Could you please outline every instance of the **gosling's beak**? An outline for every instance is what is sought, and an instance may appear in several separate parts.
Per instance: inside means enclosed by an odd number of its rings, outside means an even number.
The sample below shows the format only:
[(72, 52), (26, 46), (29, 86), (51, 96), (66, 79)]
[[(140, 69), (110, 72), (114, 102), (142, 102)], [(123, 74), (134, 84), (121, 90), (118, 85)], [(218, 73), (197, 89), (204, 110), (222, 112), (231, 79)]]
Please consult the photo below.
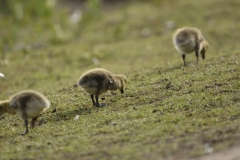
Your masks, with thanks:
[(205, 52), (201, 52), (202, 59), (204, 60), (205, 58)]
[(203, 59), (204, 61), (205, 57), (206, 48), (202, 48), (201, 53), (200, 51), (202, 59)]
[(5, 76), (1, 73), (0, 72), (0, 77), (4, 77)]
[(123, 95), (124, 91), (123, 88), (122, 90), (121, 88), (120, 91)]

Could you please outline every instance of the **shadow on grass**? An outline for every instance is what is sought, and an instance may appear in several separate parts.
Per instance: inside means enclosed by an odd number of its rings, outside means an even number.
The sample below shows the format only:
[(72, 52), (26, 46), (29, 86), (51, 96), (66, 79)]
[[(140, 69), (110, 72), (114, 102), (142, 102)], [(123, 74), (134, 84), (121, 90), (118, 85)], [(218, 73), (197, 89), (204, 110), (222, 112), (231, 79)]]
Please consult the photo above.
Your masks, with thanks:
[(82, 115), (90, 115), (92, 112), (97, 111), (98, 108), (93, 106), (85, 106), (87, 107), (82, 107), (78, 109), (65, 111), (54, 109), (53, 111), (48, 114), (50, 114), (49, 119), (51, 121), (62, 121), (74, 119), (77, 115), (81, 116)]
[(166, 72), (170, 72), (174, 70), (182, 69), (185, 68), (181, 65), (177, 66), (175, 66), (170, 68), (162, 69), (164, 70), (159, 70), (159, 72), (164, 73)]

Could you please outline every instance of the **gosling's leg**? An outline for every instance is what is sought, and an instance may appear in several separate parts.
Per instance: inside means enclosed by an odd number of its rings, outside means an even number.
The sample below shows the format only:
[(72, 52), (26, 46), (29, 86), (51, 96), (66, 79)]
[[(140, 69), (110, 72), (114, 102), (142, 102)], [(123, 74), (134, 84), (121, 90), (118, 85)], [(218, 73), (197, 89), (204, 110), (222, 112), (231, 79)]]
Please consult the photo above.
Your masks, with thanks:
[(93, 105), (94, 107), (96, 104), (94, 99), (94, 95), (90, 95)]
[(184, 63), (184, 66), (187, 66), (185, 59), (185, 54), (182, 54), (182, 58)]
[(29, 133), (28, 126), (28, 120), (26, 119), (24, 119), (25, 127), (26, 127), (26, 131), (24, 133), (20, 133), (20, 135), (24, 135), (28, 133)]
[(96, 102), (96, 106), (99, 107), (100, 107), (98, 99), (98, 95), (95, 95)]
[(106, 105), (103, 103), (99, 103), (98, 99), (98, 95), (95, 95), (96, 102), (96, 106), (99, 107), (104, 107)]
[(28, 126), (28, 120), (26, 119), (24, 120), (25, 124), (26, 130), (24, 134), (25, 134), (29, 133)]
[(196, 64), (198, 64), (198, 60), (199, 54), (198, 50), (195, 51), (196, 59)]

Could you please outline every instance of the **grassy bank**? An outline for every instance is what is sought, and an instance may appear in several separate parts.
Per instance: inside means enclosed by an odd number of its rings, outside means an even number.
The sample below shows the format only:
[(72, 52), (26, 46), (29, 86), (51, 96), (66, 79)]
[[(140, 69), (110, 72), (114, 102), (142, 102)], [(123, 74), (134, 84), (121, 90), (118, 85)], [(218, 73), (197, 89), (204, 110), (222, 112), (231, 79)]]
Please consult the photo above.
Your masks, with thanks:
[[(6, 33), (17, 33), (20, 37), (9, 46), (7, 41), (1, 43), (5, 48), (1, 53), (0, 73), (4, 73), (5, 77), (0, 79), (0, 99), (4, 100), (16, 92), (27, 89), (37, 90), (45, 94), (52, 103), (51, 108), (39, 118), (39, 125), (26, 136), (16, 135), (24, 130), (23, 121), (17, 116), (6, 114), (0, 117), (0, 136), (1, 148), (0, 155), (1, 159), (175, 159), (195, 157), (204, 155), (204, 146), (207, 142), (216, 151), (220, 151), (229, 147), (240, 144), (240, 135), (239, 120), (240, 116), (239, 103), (240, 71), (239, 62), (240, 56), (239, 52), (240, 48), (237, 42), (240, 36), (239, 12), (240, 3), (236, 0), (223, 1), (209, 0), (202, 0), (201, 3), (189, 0), (183, 1), (171, 1), (122, 3), (112, 8), (97, 8), (85, 22), (86, 26), (80, 22), (76, 26), (61, 22), (58, 15), (54, 21), (60, 25), (68, 38), (55, 41), (57, 31), (49, 29), (26, 27), (32, 35), (38, 35), (38, 37), (22, 35), (17, 31), (28, 31), (23, 24), (14, 29), (6, 21)], [(122, 73), (128, 77), (126, 93), (122, 95), (118, 92), (113, 96), (109, 93), (103, 95), (107, 104), (106, 108), (96, 108), (92, 106), (90, 98), (81, 88), (75, 86), (78, 78), (85, 71), (97, 67), (105, 68), (115, 73)], [(192, 26), (200, 28), (211, 46), (204, 61), (200, 60), (199, 65), (195, 65), (195, 54), (187, 55), (186, 59), (189, 65), (183, 68), (181, 57), (174, 48), (172, 42), (172, 35), (175, 29), (184, 26)], [(24, 41), (24, 47), (16, 49), (21, 41)], [(75, 115), (79, 115), (79, 120), (74, 120)], [(43, 47), (32, 47), (33, 43)], [(41, 26), (45, 22), (36, 21)], [(36, 26), (31, 22), (28, 26)], [(53, 21), (48, 19), (51, 25)], [(82, 27), (80, 31), (77, 27)]]

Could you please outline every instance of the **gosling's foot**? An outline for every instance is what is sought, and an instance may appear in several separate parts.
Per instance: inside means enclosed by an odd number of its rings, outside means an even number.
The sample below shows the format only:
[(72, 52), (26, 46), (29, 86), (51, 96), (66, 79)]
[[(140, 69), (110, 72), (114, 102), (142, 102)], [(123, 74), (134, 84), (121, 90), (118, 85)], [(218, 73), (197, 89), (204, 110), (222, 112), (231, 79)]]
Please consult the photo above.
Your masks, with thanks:
[(102, 108), (106, 106), (106, 104), (104, 103), (98, 103), (100, 104), (96, 105), (98, 108)]
[(22, 135), (23, 136), (29, 133), (30, 132), (22, 132), (24, 133), (20, 133), (17, 135)]

